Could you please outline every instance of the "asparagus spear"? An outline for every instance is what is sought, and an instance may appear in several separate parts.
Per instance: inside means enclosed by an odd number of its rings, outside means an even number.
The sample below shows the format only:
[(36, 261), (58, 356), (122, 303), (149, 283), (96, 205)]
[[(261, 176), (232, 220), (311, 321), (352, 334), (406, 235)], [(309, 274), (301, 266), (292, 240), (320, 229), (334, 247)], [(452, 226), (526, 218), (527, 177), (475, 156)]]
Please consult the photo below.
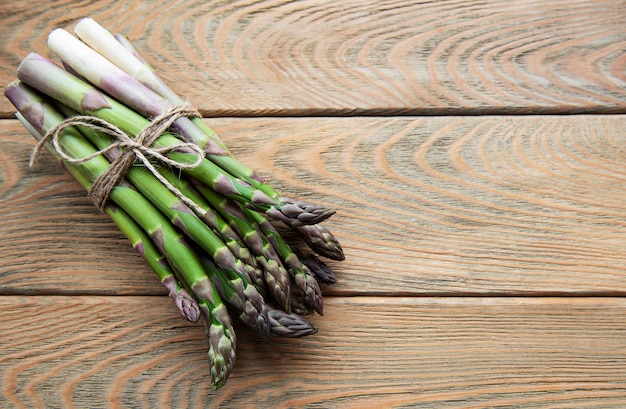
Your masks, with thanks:
[[(83, 114), (93, 116), (114, 124), (129, 135), (137, 135), (148, 125), (149, 121), (137, 113), (102, 93), (97, 89), (69, 73), (47, 59), (35, 53), (29, 53), (18, 67), (18, 79), (65, 105)], [(257, 210), (280, 215), (289, 220), (295, 212), (293, 207), (280, 204), (259, 190), (232, 177), (208, 160), (204, 159), (199, 166), (182, 171), (219, 192)], [(181, 141), (171, 134), (167, 133), (161, 135), (152, 147), (174, 149), (168, 154), (172, 160), (185, 164), (192, 164), (198, 161), (197, 152), (182, 149)], [(316, 218), (324, 219), (333, 214), (323, 210)], [(310, 217), (314, 220), (316, 216), (311, 213)]]
[(258, 262), (263, 268), (263, 277), (258, 277), (256, 282), (261, 282), (262, 288), (268, 291), (281, 308), (288, 312), (290, 308), (291, 289), (290, 278), (279, 257), (274, 250), (273, 247), (257, 227), (255, 222), (246, 219), (245, 211), (237, 204), (219, 195), (214, 191), (204, 186), (198, 185), (197, 187), (199, 191), (214, 207), (224, 218), (229, 220), (244, 239), (253, 253), (256, 254)]
[(279, 309), (271, 308), (270, 306), (269, 314), (272, 334), (275, 335), (287, 337), (300, 337), (313, 334), (317, 332), (317, 328), (311, 323), (305, 319), (295, 314), (286, 312)]
[[(178, 280), (169, 266), (166, 258), (162, 255), (143, 231), (125, 211), (109, 202), (105, 207), (105, 211), (129, 240), (131, 244), (143, 257), (159, 278), (161, 282), (169, 291), (169, 296), (174, 302), (183, 316), (188, 320), (192, 322), (197, 322), (200, 318), (200, 310), (197, 301), (192, 297)], [(76, 179), (75, 173), (72, 173)]]
[(259, 293), (246, 276), (235, 274), (232, 272), (225, 271), (213, 262), (210, 258), (203, 254), (202, 250), (198, 249), (197, 254), (206, 271), (212, 271), (210, 278), (217, 289), (220, 295), (242, 321), (257, 331), (265, 341), (269, 338), (271, 326), (268, 314), (268, 307), (263, 296)]
[[(111, 191), (110, 199), (128, 213), (150, 238), (180, 278), (196, 297), (204, 321), (209, 343), (209, 357), (213, 387), (218, 388), (224, 384), (234, 365), (236, 337), (226, 308), (196, 255), (180, 233), (174, 227), (144, 196), (135, 190), (133, 186), (124, 180)], [(65, 118), (40, 94), (16, 80), (7, 87), (4, 93), (20, 113), (39, 134), (44, 134)], [(93, 152), (93, 147), (76, 129), (68, 128), (62, 134), (59, 142), (66, 153), (75, 158), (83, 158)], [(77, 166), (81, 173), (92, 183), (110, 164), (101, 154)]]
[[(75, 71), (102, 90), (106, 92), (130, 108), (147, 117), (161, 115), (171, 107), (171, 103), (154, 92), (139, 82), (98, 53), (63, 29), (56, 29), (48, 36), (48, 47)], [(304, 202), (291, 200), (283, 198), (268, 185), (253, 179), (245, 181), (256, 190), (268, 197), (266, 192), (270, 192), (276, 205), (265, 210), (271, 216), (288, 224), (296, 225), (317, 223), (331, 216), (334, 212), (323, 207)], [(181, 118), (174, 121), (173, 128), (190, 140), (205, 144), (205, 149), (210, 140), (189, 118)], [(209, 157), (219, 160), (229, 156), (225, 152), (214, 147), (208, 150)], [(233, 183), (238, 183), (236, 177), (229, 175)], [(115, 42), (114, 38), (109, 34), (111, 42)], [(86, 65), (85, 61), (91, 62)]]
[(307, 244), (313, 251), (320, 255), (330, 259), (340, 261), (345, 259), (342, 247), (336, 238), (326, 227), (319, 223), (312, 225), (298, 225), (292, 224), (290, 226)]
[(321, 315), (323, 314), (323, 302), (321, 290), (318, 283), (306, 265), (302, 263), (270, 222), (257, 212), (249, 209), (244, 209), (248, 219), (254, 221), (272, 244), (289, 272), (304, 301), (312, 308)]
[[(168, 291), (169, 296), (175, 304), (181, 315), (190, 322), (197, 322), (200, 317), (199, 307), (196, 301), (176, 278), (167, 261), (144, 232), (128, 214), (109, 201), (105, 206), (104, 211), (128, 239), (135, 250), (137, 250)], [(91, 184), (87, 178), (80, 172), (76, 166), (68, 163), (63, 163), (64, 166), (77, 182), (87, 190), (89, 189)], [(37, 140), (41, 140), (43, 136), (18, 112), (16, 116), (22, 124)], [(48, 150), (58, 161), (62, 161), (59, 155), (47, 145)]]
[[(221, 267), (244, 272), (243, 262), (236, 257), (231, 250), (213, 230), (199, 219), (192, 209), (178, 197), (164, 186), (153, 174), (143, 167), (132, 166), (126, 172), (125, 177), (145, 196), (163, 212), (171, 221), (177, 227), (209, 253)], [(105, 149), (115, 142), (111, 136), (87, 127), (79, 126), (78, 129), (99, 149)], [(110, 160), (114, 160), (119, 152), (107, 150), (106, 154)], [(199, 211), (203, 211), (206, 217), (207, 209), (198, 208)], [(184, 187), (173, 178), (172, 182), (177, 183), (180, 188)], [(212, 216), (204, 219), (213, 220)], [(242, 248), (241, 254), (245, 252)]]
[[(130, 76), (171, 103), (178, 104), (185, 102), (163, 82), (152, 68), (141, 57), (137, 49), (123, 36), (117, 36), (117, 41), (107, 30), (91, 19), (83, 19), (75, 26), (75, 31), (83, 41)], [(192, 122), (199, 128), (227, 153), (226, 155), (210, 155), (211, 160), (237, 177), (242, 178), (278, 201), (307, 209), (308, 204), (291, 200), (283, 197), (268, 185), (262, 182), (254, 172), (238, 161), (234, 157), (216, 133), (199, 118), (193, 118)], [(310, 222), (301, 220), (304, 216), (293, 217), (285, 218), (282, 212), (271, 216), (286, 223), (299, 233), (314, 251), (323, 256), (336, 260), (344, 260), (343, 251), (339, 242), (327, 229), (320, 225), (308, 226)], [(159, 100), (162, 106), (166, 105), (165, 101)], [(119, 71), (118, 75), (123, 76)]]
[(296, 253), (303, 264), (307, 266), (315, 278), (319, 283), (326, 284), (334, 284), (336, 281), (336, 277), (333, 271), (326, 264), (313, 254), (300, 254)]
[[(154, 70), (142, 57), (139, 51), (126, 36), (118, 34), (115, 38), (119, 44), (112, 41), (109, 32), (90, 19), (84, 19), (75, 26), (75, 32), (89, 45), (134, 78), (175, 105), (185, 102), (165, 84)], [(300, 234), (307, 244), (320, 255), (336, 260), (341, 260), (345, 259), (340, 243), (328, 229), (319, 225), (304, 225), (288, 223), (291, 227)], [(229, 154), (214, 158), (217, 164), (236, 176), (242, 178), (259, 187), (254, 180), (263, 182), (254, 171), (237, 161), (215, 131), (199, 118), (195, 118), (191, 120)], [(261, 190), (273, 197), (278, 197), (278, 193), (272, 190), (264, 190), (261, 184)]]

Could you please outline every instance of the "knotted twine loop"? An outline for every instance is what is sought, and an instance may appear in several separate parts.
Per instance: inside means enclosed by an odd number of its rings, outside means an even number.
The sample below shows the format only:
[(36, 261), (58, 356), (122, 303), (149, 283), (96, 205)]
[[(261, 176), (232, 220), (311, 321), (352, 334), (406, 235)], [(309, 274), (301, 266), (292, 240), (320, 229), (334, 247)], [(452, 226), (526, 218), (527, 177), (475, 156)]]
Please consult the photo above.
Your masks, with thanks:
[[(128, 169), (138, 160), (173, 193), (187, 204), (193, 206), (194, 210), (198, 211), (197, 206), (183, 195), (179, 190), (168, 182), (150, 162), (148, 156), (170, 166), (183, 170), (198, 167), (204, 159), (204, 151), (196, 144), (187, 140), (173, 146), (154, 148), (150, 146), (163, 134), (166, 133), (176, 120), (183, 117), (201, 117), (199, 113), (190, 103), (183, 103), (172, 107), (156, 117), (134, 138), (127, 134), (112, 123), (93, 116), (76, 116), (68, 118), (50, 129), (37, 144), (31, 155), (30, 166), (34, 165), (36, 159), (46, 142), (50, 141), (54, 149), (63, 160), (71, 164), (80, 164), (88, 161), (98, 156), (107, 154), (114, 157), (110, 165), (93, 183), (88, 193), (89, 198), (99, 209), (103, 210), (113, 188), (118, 185)], [(76, 158), (68, 155), (60, 143), (60, 137), (65, 129), (77, 126), (86, 127), (112, 136), (117, 140), (107, 147), (84, 157)], [(191, 163), (179, 162), (170, 159), (166, 154), (179, 150), (187, 152), (190, 150), (197, 155), (197, 160)]]

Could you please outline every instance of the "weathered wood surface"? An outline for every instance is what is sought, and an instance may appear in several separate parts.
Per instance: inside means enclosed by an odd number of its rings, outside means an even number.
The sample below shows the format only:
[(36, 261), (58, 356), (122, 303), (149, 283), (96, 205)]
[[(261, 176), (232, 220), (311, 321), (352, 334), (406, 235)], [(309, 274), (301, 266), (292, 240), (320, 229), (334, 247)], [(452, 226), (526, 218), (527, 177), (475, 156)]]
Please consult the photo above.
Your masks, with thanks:
[[(61, 0), (46, 2), (0, 2), (0, 85), (2, 89), (15, 75), (15, 67), (29, 50), (47, 55), (45, 40), (50, 30), (57, 27), (72, 28), (79, 18), (89, 15), (113, 31), (127, 34), (136, 42), (167, 81), (173, 83), (208, 116), (235, 115), (421, 114), (506, 112), (525, 113), (589, 112), (626, 112), (626, 56), (626, 2), (613, 0), (521, 1), (437, 1), (433, 2), (348, 0), (264, 1), (159, 1), (149, 0), (72, 2)], [(8, 117), (12, 111), (6, 100), (0, 100), (0, 115)]]
[(3, 347), (0, 353), (0, 406), (16, 408), (165, 408), (280, 408), (473, 407), (544, 407), (593, 408), (623, 407), (626, 390), (626, 301), (622, 298), (424, 298), (328, 297), (328, 314), (316, 320), (321, 332), (313, 336), (296, 340), (274, 339), (265, 344), (242, 327), (236, 368), (228, 385), (215, 393), (205, 380), (209, 375), (203, 329), (184, 322), (162, 297), (0, 297), (0, 311)]
[[(512, 117), (218, 119), (208, 120), (237, 155), (285, 193), (333, 207), (338, 212), (327, 224), (345, 246), (347, 262), (331, 264), (340, 277), (339, 282), (326, 290), (331, 294), (532, 294), (623, 295), (626, 291), (626, 192), (622, 188), (625, 178), (626, 116), (518, 116)], [(89, 203), (80, 187), (47, 155), (42, 156), (34, 170), (26, 166), (34, 140), (14, 121), (0, 122), (0, 140), (3, 147), (0, 170), (5, 179), (0, 188), (0, 293), (80, 293), (149, 294), (161, 293), (160, 286), (112, 223)]]
[(625, 129), (626, 115), (626, 3), (622, 1), (327, 1), (89, 1), (60, 0), (49, 2), (0, 2), (0, 88), (13, 79), (18, 62), (31, 50), (47, 55), (44, 38), (55, 27), (71, 28), (80, 18), (89, 15), (113, 31), (129, 34), (164, 78), (212, 119), (207, 119), (239, 157), (286, 193), (332, 206), (339, 212), (327, 223), (345, 247), (347, 261), (332, 264), (339, 283), (323, 288), (326, 301), (325, 315), (312, 317), (321, 332), (305, 339), (262, 341), (239, 325), (238, 361), (231, 379), (221, 391), (210, 391), (203, 329), (180, 319), (156, 279), (109, 220), (90, 204), (81, 188), (45, 154), (33, 170), (26, 165), (34, 142), (13, 118), (9, 102), (0, 97), (0, 203), (0, 408), (102, 408), (218, 407), (222, 408), (537, 407), (626, 407), (626, 252)]

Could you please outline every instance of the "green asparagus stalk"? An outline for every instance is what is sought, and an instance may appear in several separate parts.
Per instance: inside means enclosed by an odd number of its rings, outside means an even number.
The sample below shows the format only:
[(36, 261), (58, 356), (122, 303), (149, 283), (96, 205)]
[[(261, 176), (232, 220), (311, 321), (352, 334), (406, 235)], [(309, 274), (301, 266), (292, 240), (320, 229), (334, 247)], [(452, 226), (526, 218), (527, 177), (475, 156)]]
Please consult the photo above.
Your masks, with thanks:
[[(163, 186), (161, 182), (154, 175), (142, 168), (132, 167), (126, 173), (126, 177), (164, 213), (170, 218), (172, 222), (213, 255), (224, 268), (240, 270), (257, 269), (256, 261), (234, 232), (189, 184), (175, 175), (172, 169), (164, 167), (159, 168), (160, 174), (183, 195), (185, 202)], [(104, 149), (114, 142), (110, 136), (88, 127), (77, 127), (98, 149)], [(59, 109), (68, 116), (73, 116), (78, 113), (62, 105)], [(115, 152), (109, 151), (108, 155), (110, 160), (114, 159)]]
[[(105, 207), (105, 211), (131, 243), (132, 246), (143, 256), (147, 263), (157, 275), (162, 283), (169, 291), (168, 295), (174, 302), (183, 316), (188, 320), (192, 322), (197, 322), (200, 318), (200, 310), (197, 301), (192, 297), (178, 280), (175, 274), (171, 269), (167, 260), (158, 250), (144, 232), (125, 211), (109, 202)], [(72, 172), (72, 176), (76, 173), (81, 174), (78, 172)]]
[[(172, 104), (145, 86), (112, 63), (100, 54), (64, 30), (56, 29), (49, 34), (47, 46), (75, 71), (90, 82), (109, 94), (128, 107), (147, 117), (152, 117), (162, 114), (170, 108)], [(245, 180), (253, 189), (269, 198), (264, 190), (271, 192), (272, 200), (277, 204), (264, 210), (272, 217), (287, 223), (296, 225), (317, 223), (331, 216), (334, 212), (320, 206), (298, 201), (284, 199), (269, 186), (254, 179)], [(207, 144), (210, 139), (188, 118), (179, 118), (174, 123), (172, 128), (188, 139), (201, 143)], [(217, 151), (216, 155), (212, 154), (216, 151), (215, 147), (209, 150), (209, 158), (220, 160), (230, 156), (222, 150)], [(229, 175), (233, 183), (239, 184), (237, 177)], [(109, 34), (111, 42), (116, 42), (113, 36)], [(89, 60), (89, 64), (84, 63)]]
[[(230, 249), (214, 231), (197, 216), (193, 210), (178, 197), (163, 185), (161, 181), (144, 167), (133, 166), (127, 170), (125, 176), (139, 191), (162, 211), (166, 216), (170, 218), (171, 222), (212, 256), (221, 267), (244, 272), (245, 268), (241, 260), (237, 259)], [(105, 149), (115, 142), (111, 136), (84, 126), (78, 126), (79, 131), (99, 149)], [(106, 154), (110, 160), (115, 160), (116, 151), (108, 151)], [(174, 179), (170, 179), (175, 183), (177, 183)]]
[[(149, 124), (147, 119), (111, 98), (105, 95), (97, 89), (64, 70), (45, 58), (35, 53), (29, 53), (19, 65), (17, 74), (20, 80), (81, 114), (93, 116), (114, 124), (129, 135), (137, 135)], [(270, 214), (280, 214), (289, 219), (296, 215), (302, 216), (302, 212), (289, 205), (280, 204), (262, 192), (233, 178), (211, 162), (204, 158), (199, 166), (182, 171), (220, 193), (255, 209)], [(195, 164), (198, 160), (197, 153), (182, 147), (181, 141), (171, 134), (167, 133), (160, 136), (152, 147), (159, 148), (176, 148), (168, 154), (172, 160), (185, 164)], [(324, 211), (317, 216), (323, 220), (332, 214)], [(315, 214), (310, 214), (306, 219), (315, 218)]]
[[(218, 389), (225, 383), (234, 365), (236, 337), (226, 308), (195, 253), (187, 243), (183, 237), (152, 203), (127, 182), (124, 180), (111, 191), (110, 199), (131, 216), (152, 240), (161, 253), (165, 255), (169, 264), (184, 283), (193, 293), (198, 303), (205, 324), (209, 345), (209, 357), (213, 386)], [(39, 134), (43, 134), (63, 120), (64, 116), (59, 112), (40, 94), (16, 81), (7, 86), (5, 94), (21, 114)], [(75, 158), (83, 158), (92, 153), (94, 148), (77, 130), (68, 127), (60, 137), (60, 144), (67, 154)], [(76, 166), (91, 183), (108, 168), (110, 162), (100, 155)]]
[(271, 223), (259, 213), (249, 209), (244, 209), (248, 219), (254, 221), (272, 244), (286, 267), (292, 278), (305, 303), (321, 315), (323, 314), (323, 302), (321, 290), (318, 283), (306, 265), (302, 263), (298, 257), (289, 246)]
[[(133, 247), (144, 259), (168, 291), (169, 296), (175, 304), (181, 315), (190, 322), (197, 322), (200, 317), (200, 311), (197, 303), (175, 276), (166, 259), (154, 245), (144, 232), (128, 214), (109, 201), (105, 206), (104, 211), (128, 239)], [(63, 162), (64, 167), (82, 187), (89, 191), (91, 183), (78, 169), (75, 165)], [(18, 112), (16, 116), (22, 124), (38, 141), (44, 137)], [(47, 145), (47, 149), (59, 162), (63, 161), (56, 151)]]
[(247, 276), (236, 274), (225, 271), (215, 264), (211, 258), (205, 255), (201, 249), (197, 249), (198, 256), (206, 271), (211, 271), (214, 273), (209, 275), (213, 283), (221, 296), (231, 309), (235, 311), (239, 319), (258, 332), (264, 340), (267, 340), (270, 334), (270, 320), (268, 316), (268, 306), (263, 297), (252, 284)]
[[(128, 38), (118, 34), (115, 38), (119, 44), (114, 43), (109, 32), (91, 19), (84, 19), (75, 26), (75, 32), (89, 45), (134, 78), (175, 105), (185, 102), (164, 83), (151, 66), (142, 58), (140, 53)], [(191, 120), (229, 154), (227, 155), (215, 157), (216, 163), (234, 175), (248, 181), (272, 197), (278, 198), (279, 194), (273, 190), (268, 190), (256, 182), (263, 182), (254, 171), (237, 161), (217, 134), (203, 121), (198, 117)], [(335, 260), (344, 260), (343, 251), (337, 239), (325, 227), (316, 225), (309, 227), (296, 223), (288, 223), (294, 230), (300, 233), (308, 244), (319, 254)]]
[(244, 239), (250, 249), (256, 256), (259, 263), (263, 268), (263, 277), (258, 277), (257, 282), (261, 281), (263, 288), (269, 292), (279, 306), (289, 313), (291, 302), (291, 286), (290, 277), (279, 257), (271, 244), (256, 226), (256, 222), (247, 219), (245, 211), (236, 203), (218, 194), (214, 191), (204, 186), (197, 185), (198, 190), (213, 206), (224, 218), (229, 220), (235, 228)]
[[(222, 270), (238, 277), (246, 273), (241, 261), (234, 256), (228, 247), (214, 231), (204, 224), (195, 216), (193, 211), (167, 189), (152, 174), (141, 167), (132, 167), (126, 171), (126, 178), (145, 196), (170, 218), (172, 223), (184, 232), (216, 261)], [(252, 326), (266, 339), (269, 335), (269, 324), (267, 324), (267, 314), (262, 297), (260, 303), (257, 298), (254, 303), (249, 303), (243, 312), (250, 316), (241, 318)], [(175, 184), (183, 194), (190, 195), (199, 205), (194, 208), (206, 215), (212, 210), (205, 202), (178, 178), (173, 173), (171, 169), (161, 168), (161, 174), (169, 174), (169, 181)], [(110, 136), (87, 127), (76, 126), (98, 149), (104, 149), (114, 142)], [(209, 217), (205, 217), (220, 226), (219, 215), (214, 214)], [(240, 243), (234, 243), (241, 255), (248, 250), (240, 246)], [(215, 268), (210, 268), (209, 277), (216, 274)], [(66, 113), (72, 114), (74, 113), (66, 109)], [(224, 231), (229, 226), (222, 226)], [(233, 238), (235, 233), (231, 232)], [(207, 264), (202, 263), (205, 268)]]

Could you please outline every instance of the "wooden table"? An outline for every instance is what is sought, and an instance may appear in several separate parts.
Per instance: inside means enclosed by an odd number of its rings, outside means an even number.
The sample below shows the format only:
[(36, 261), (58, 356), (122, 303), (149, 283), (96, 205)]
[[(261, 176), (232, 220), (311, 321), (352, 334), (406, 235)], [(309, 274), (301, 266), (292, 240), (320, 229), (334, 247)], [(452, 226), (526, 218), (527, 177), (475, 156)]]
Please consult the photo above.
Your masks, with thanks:
[(104, 408), (215, 407), (226, 408), (543, 407), (626, 408), (626, 3), (614, 0), (508, 1), (217, 1), (131, 0), (127, 1), (2, 2), (0, 6), (0, 82), (3, 88), (14, 78), (16, 65), (31, 50), (47, 55), (45, 37), (55, 26), (70, 29), (81, 17), (90, 16), (112, 31), (128, 34), (168, 83), (193, 102), (236, 154), (283, 192), (337, 209), (337, 214), (326, 224), (344, 244), (346, 261), (329, 263), (338, 276), (337, 284), (324, 287), (325, 315), (312, 317), (320, 332), (307, 338), (263, 340), (239, 325), (238, 364), (226, 386), (217, 392), (210, 389), (203, 328), (181, 319), (158, 282), (110, 220), (90, 204), (81, 188), (46, 154), (32, 170), (27, 163), (34, 141), (19, 125), (7, 100), (0, 99), (0, 408)]

